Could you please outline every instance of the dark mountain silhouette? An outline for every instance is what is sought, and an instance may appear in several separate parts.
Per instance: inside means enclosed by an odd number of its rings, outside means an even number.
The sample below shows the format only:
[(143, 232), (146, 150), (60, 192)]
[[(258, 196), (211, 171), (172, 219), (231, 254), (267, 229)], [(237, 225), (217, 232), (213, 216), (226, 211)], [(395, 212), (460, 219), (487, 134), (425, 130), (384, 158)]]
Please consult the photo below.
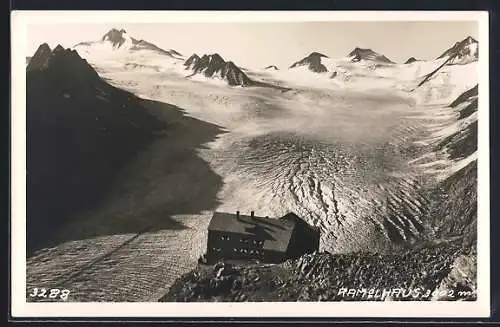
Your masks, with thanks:
[(47, 44), (41, 44), (27, 67), (27, 178), (27, 233), (28, 251), (35, 249), (49, 239), (53, 232), (71, 215), (91, 208), (101, 198), (117, 170), (130, 158), (155, 137), (154, 133), (164, 128), (163, 124), (158, 121), (141, 106), (138, 98), (127, 92), (116, 88), (103, 81), (92, 67), (73, 50), (63, 48), (58, 45), (52, 52)]
[(191, 76), (198, 74), (202, 74), (208, 78), (218, 77), (226, 81), (229, 85), (234, 86), (238, 85), (243, 86), (247, 86), (256, 85), (256, 83), (252, 80), (238, 67), (231, 61), (226, 62), (219, 54), (204, 55), (200, 58), (198, 55), (194, 54), (183, 64), (194, 73)]
[(461, 60), (465, 58), (468, 58), (472, 60), (478, 60), (478, 41), (473, 38), (469, 36), (461, 41), (457, 42), (438, 57), (437, 59), (448, 58), (452, 60), (452, 61), (456, 61)]
[(404, 63), (407, 64), (408, 64), (418, 61), (416, 58), (412, 57), (411, 57)]
[(277, 66), (273, 65), (270, 65), (264, 68), (267, 70), (279, 70)]
[(351, 57), (351, 61), (354, 62), (358, 62), (362, 60), (371, 61), (375, 61), (385, 63), (395, 63), (383, 55), (380, 54), (376, 52), (371, 49), (365, 49), (357, 47), (355, 49), (351, 51), (348, 55), (348, 57)]
[(104, 35), (101, 40), (104, 41), (108, 41), (112, 43), (113, 47), (117, 47), (118, 49), (125, 41), (125, 37), (124, 39), (123, 34), (127, 32), (123, 29), (119, 30), (113, 28)]
[(296, 62), (290, 66), (290, 68), (294, 68), (302, 66), (307, 66), (310, 71), (317, 73), (327, 72), (328, 71), (326, 67), (321, 63), (321, 58), (326, 57), (324, 58), (328, 58), (329, 57), (325, 55), (317, 52), (313, 52), (306, 57), (297, 62)]
[(200, 58), (197, 54), (193, 54), (185, 61), (184, 66), (186, 66), (186, 69), (193, 69), (196, 64), (200, 59)]
[[(144, 40), (139, 40), (132, 37), (127, 37), (130, 38), (131, 45), (129, 50), (133, 51), (142, 50), (150, 50), (174, 58), (179, 59), (183, 55), (173, 49), (165, 50), (161, 48), (154, 44)], [(127, 32), (123, 29), (119, 29), (114, 28), (109, 31), (101, 38), (101, 42), (110, 42), (113, 47), (118, 49), (122, 47), (126, 41), (126, 39)], [(90, 46), (98, 42), (94, 41), (84, 41), (86, 42), (81, 42), (75, 45), (75, 47), (80, 46)]]
[(251, 79), (246, 75), (242, 68), (238, 67), (231, 61), (226, 62), (218, 53), (208, 55), (204, 54), (201, 58), (196, 54), (191, 55), (184, 63), (185, 69), (192, 71), (192, 74), (186, 77), (193, 76), (197, 74), (201, 74), (206, 77), (211, 78), (220, 78), (226, 81), (230, 86), (245, 86), (268, 87), (276, 89), (284, 92), (291, 89), (285, 87)]
[(52, 55), (52, 51), (47, 43), (43, 43), (43, 44), (39, 46), (39, 47), (35, 53), (31, 58), (27, 67), (27, 70), (37, 69), (41, 69), (46, 68), (50, 59)]

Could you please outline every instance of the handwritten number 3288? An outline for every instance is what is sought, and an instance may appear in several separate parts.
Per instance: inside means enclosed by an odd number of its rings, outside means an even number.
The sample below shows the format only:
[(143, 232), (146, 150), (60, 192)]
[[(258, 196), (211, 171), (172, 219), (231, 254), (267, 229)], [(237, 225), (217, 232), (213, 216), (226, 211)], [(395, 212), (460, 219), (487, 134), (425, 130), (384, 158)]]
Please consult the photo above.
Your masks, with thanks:
[(45, 298), (55, 299), (59, 297), (59, 299), (66, 301), (69, 295), (70, 291), (66, 289), (62, 289), (62, 290), (56, 288), (52, 289), (40, 288), (33, 288), (32, 293), (29, 294), (30, 297), (34, 297)]

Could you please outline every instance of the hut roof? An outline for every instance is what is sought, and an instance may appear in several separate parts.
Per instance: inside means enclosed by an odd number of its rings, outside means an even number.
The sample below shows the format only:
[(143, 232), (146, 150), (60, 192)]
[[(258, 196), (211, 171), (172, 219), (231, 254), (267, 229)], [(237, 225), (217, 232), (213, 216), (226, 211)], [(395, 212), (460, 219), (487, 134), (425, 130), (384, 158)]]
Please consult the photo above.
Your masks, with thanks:
[(263, 249), (267, 250), (283, 252), (287, 250), (293, 231), (297, 224), (297, 219), (290, 219), (294, 216), (300, 219), (295, 214), (288, 214), (282, 218), (278, 219), (272, 218), (245, 215), (239, 214), (239, 217), (235, 214), (215, 211), (207, 230), (241, 234), (255, 237), (264, 241)]

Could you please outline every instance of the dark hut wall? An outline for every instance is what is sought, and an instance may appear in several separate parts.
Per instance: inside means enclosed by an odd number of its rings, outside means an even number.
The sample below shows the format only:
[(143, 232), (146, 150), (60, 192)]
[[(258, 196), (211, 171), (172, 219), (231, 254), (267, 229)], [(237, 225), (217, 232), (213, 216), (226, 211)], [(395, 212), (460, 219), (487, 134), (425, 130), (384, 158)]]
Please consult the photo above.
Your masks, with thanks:
[(290, 257), (298, 257), (306, 253), (312, 253), (319, 249), (320, 238), (320, 234), (319, 230), (306, 224), (298, 223), (295, 230), (295, 235), (292, 236), (289, 247), (291, 250)]
[(209, 260), (222, 258), (245, 259), (262, 259), (264, 240), (258, 238), (253, 235), (247, 235), (223, 231), (210, 230), (208, 233), (208, 238), (207, 245), (208, 243), (207, 256)]

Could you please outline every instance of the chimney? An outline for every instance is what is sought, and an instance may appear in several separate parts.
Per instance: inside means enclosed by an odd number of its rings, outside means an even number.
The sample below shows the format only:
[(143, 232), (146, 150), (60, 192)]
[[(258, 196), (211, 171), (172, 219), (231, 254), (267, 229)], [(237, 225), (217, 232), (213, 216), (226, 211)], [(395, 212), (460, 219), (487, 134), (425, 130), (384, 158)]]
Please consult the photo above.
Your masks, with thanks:
[(253, 220), (254, 216), (254, 211), (251, 211), (251, 217)]

